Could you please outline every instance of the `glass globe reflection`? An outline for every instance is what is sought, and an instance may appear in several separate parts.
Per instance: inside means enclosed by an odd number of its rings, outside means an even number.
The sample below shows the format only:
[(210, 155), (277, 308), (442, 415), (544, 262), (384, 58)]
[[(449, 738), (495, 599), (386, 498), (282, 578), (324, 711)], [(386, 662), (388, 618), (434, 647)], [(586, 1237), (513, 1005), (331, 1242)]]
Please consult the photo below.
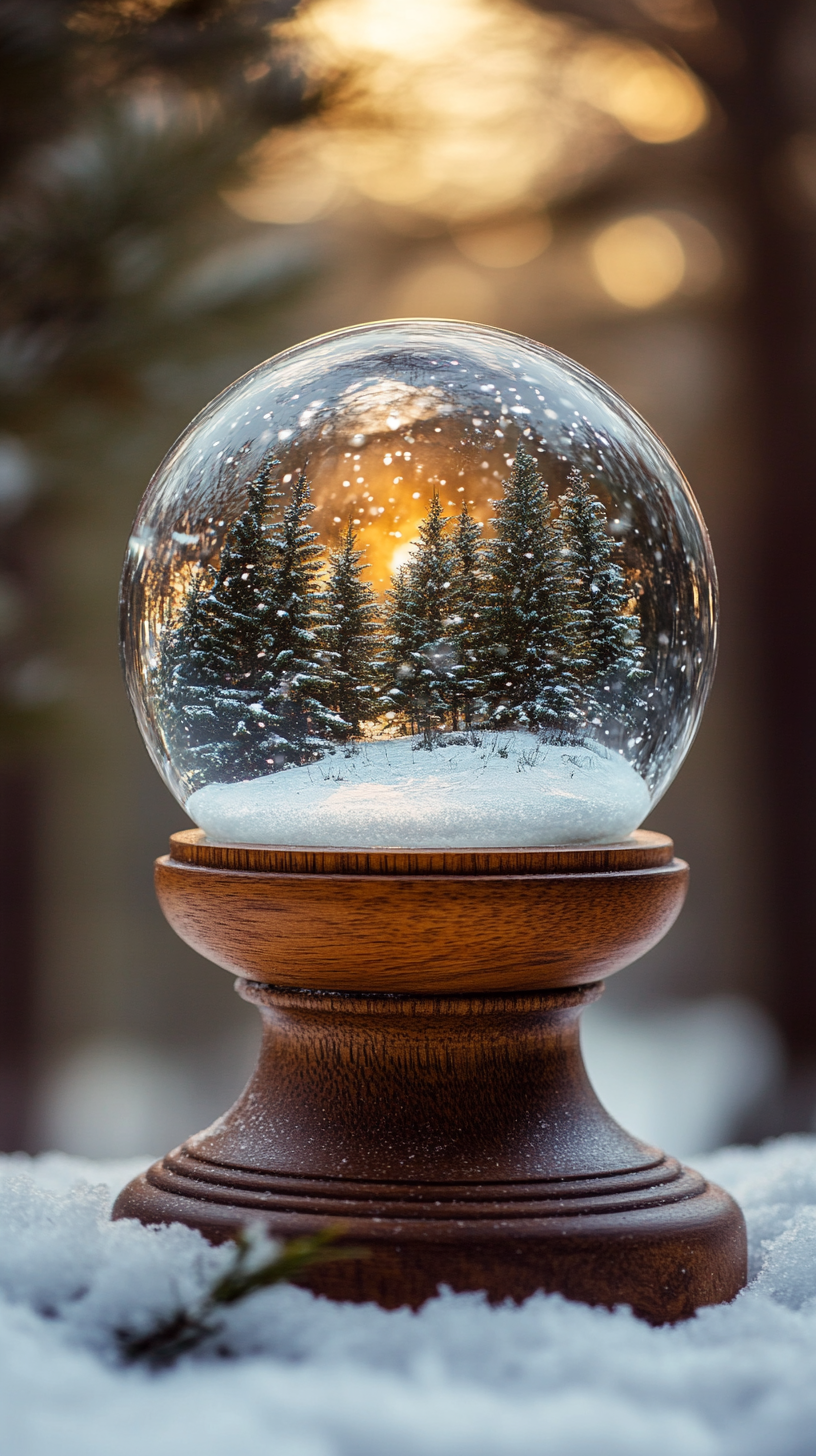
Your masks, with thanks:
[(133, 527), (122, 583), (123, 652), (130, 695), (150, 753), (180, 803), (213, 841), (343, 847), (500, 847), (610, 842), (634, 830), (671, 781), (693, 739), (711, 680), (716, 652), (716, 584), (707, 533), (690, 489), (664, 446), (629, 406), (583, 368), (542, 345), (494, 329), (453, 322), (409, 320), (353, 328), (307, 342), (257, 367), (214, 399), (181, 436), (149, 485)]

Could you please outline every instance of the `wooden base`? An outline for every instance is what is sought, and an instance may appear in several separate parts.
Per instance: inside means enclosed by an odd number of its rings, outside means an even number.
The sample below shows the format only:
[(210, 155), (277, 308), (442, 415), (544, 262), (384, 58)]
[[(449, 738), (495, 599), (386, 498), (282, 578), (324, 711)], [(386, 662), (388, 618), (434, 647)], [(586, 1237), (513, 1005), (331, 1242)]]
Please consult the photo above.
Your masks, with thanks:
[(172, 835), (170, 855), (156, 862), (156, 892), (167, 919), (183, 940), (216, 964), (254, 981), (314, 989), (435, 993), (534, 990), (592, 982), (623, 968), (658, 942), (677, 918), (687, 890), (688, 866), (675, 858), (668, 837), (642, 831), (620, 844), (590, 848), (462, 851), (360, 851), (275, 849), (209, 844), (199, 830)]
[[(743, 1215), (727, 1194), (622, 1130), (601, 1107), (587, 1079), (579, 1047), (579, 1013), (602, 989), (587, 970), (615, 944), (619, 965), (632, 958), (651, 913), (654, 940), (681, 904), (686, 874), (660, 836), (641, 836), (644, 859), (657, 854), (658, 864), (585, 871), (577, 851), (542, 851), (561, 863), (515, 876), (485, 870), (460, 876), (414, 863), (383, 874), (382, 865), (349, 873), (235, 867), (216, 869), (191, 855), (159, 863), (160, 894), (177, 929), (187, 912), (186, 937), (220, 962), (252, 955), (254, 976), (237, 987), (262, 1012), (264, 1039), (258, 1066), (244, 1094), (226, 1116), (132, 1182), (119, 1197), (113, 1216), (188, 1223), (216, 1241), (258, 1218), (276, 1235), (291, 1236), (340, 1223), (347, 1239), (368, 1248), (369, 1258), (314, 1267), (302, 1281), (332, 1298), (418, 1306), (442, 1284), (457, 1290), (485, 1290), (492, 1300), (521, 1299), (542, 1288), (591, 1303), (628, 1304), (651, 1322), (681, 1319), (702, 1305), (731, 1299), (747, 1279)], [(472, 925), (462, 928), (462, 956), (434, 959), (422, 926), (454, 945), (444, 918), (421, 919), (435, 895), (466, 881), (472, 916), (485, 931), (498, 900), (522, 913), (518, 935), (528, 945), (536, 943), (529, 917), (538, 907), (540, 924), (560, 924), (565, 988), (518, 991), (518, 948), (500, 939), (489, 990), (482, 989), (486, 961)], [(371, 994), (364, 928), (351, 940), (346, 929), (370, 900), (373, 878), (395, 951), (392, 962), (382, 948), (374, 953), (374, 981), (403, 960), (405, 936), (423, 954), (394, 978), (410, 986)], [(299, 933), (310, 979), (357, 981), (352, 991), (288, 989), (257, 976), (258, 961), (288, 981), (292, 941)], [(558, 958), (545, 934), (536, 954), (544, 987), (557, 975)], [(223, 883), (236, 876), (231, 900), (252, 908), (251, 926), (226, 916)], [(311, 882), (319, 911), (298, 926), (290, 905), (305, 898)], [(209, 917), (202, 882), (215, 873), (220, 879)], [(331, 938), (319, 919), (329, 902), (335, 907)], [(414, 922), (407, 923), (404, 907), (417, 880)], [(450, 994), (463, 977), (477, 981), (468, 993)], [(618, 900), (614, 925), (597, 910)], [(384, 925), (374, 922), (370, 938), (384, 946)], [(335, 976), (318, 962), (321, 938)], [(183, 896), (184, 876), (196, 877), (187, 902)], [(279, 924), (283, 951), (276, 963)]]

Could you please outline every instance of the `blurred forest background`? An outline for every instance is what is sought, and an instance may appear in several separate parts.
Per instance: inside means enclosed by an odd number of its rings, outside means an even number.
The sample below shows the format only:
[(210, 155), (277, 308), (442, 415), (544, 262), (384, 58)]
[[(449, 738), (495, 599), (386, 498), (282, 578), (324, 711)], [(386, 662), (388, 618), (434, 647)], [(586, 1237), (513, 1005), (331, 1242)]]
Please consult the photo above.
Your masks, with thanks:
[(722, 652), (712, 700), (686, 767), (649, 822), (672, 835), (694, 871), (688, 907), (664, 945), (615, 981), (587, 1020), (587, 1060), (599, 1091), (633, 1130), (686, 1154), (724, 1141), (816, 1126), (816, 811), (814, 587), (816, 456), (811, 437), (816, 360), (816, 4), (811, 0), (411, 0), (0, 0), (0, 1132), (2, 1148), (53, 1146), (94, 1156), (159, 1153), (218, 1114), (240, 1087), (255, 1045), (255, 1014), (233, 995), (229, 978), (188, 951), (164, 924), (152, 893), (152, 861), (185, 818), (153, 772), (131, 717), (118, 667), (116, 587), (131, 520), (150, 475), (183, 426), (214, 394), (261, 359), (316, 333), (382, 317), (432, 315), (495, 324), (553, 345), (611, 382), (661, 433), (688, 476), (710, 527), (722, 585)]

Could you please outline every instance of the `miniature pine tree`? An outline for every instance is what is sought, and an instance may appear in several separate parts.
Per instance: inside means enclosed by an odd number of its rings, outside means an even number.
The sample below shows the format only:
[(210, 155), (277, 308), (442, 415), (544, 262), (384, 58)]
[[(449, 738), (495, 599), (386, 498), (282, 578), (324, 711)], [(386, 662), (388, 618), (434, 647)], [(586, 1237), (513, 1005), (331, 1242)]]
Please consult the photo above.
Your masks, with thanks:
[(324, 672), (330, 683), (326, 703), (338, 716), (344, 727), (335, 729), (337, 737), (359, 736), (361, 723), (375, 716), (378, 634), (378, 610), (375, 593), (363, 579), (362, 552), (356, 549), (354, 532), (350, 522), (339, 548), (330, 554), (330, 572), (325, 591), (325, 616), (320, 635), (324, 645), (322, 661)]
[(534, 728), (565, 728), (577, 723), (574, 680), (571, 675), (570, 617), (557, 540), (551, 521), (551, 508), (545, 484), (537, 472), (534, 459), (520, 446), (493, 521), (496, 533), (486, 552), (491, 581), (485, 609), (486, 638), (482, 661), (490, 721), (495, 726), (525, 725)]
[(272, 568), (268, 518), (282, 496), (270, 488), (270, 475), (277, 462), (268, 460), (248, 484), (248, 504), (227, 535), (210, 595), (205, 605), (206, 616), (197, 655), (203, 671), (210, 681), (231, 684), (235, 689), (255, 687), (258, 677), (259, 653), (263, 650), (269, 617), (268, 595)]
[(418, 730), (419, 707), (417, 690), (418, 682), (415, 665), (411, 658), (415, 637), (415, 625), (411, 604), (410, 572), (407, 566), (402, 566), (394, 573), (390, 590), (386, 592), (380, 674), (382, 693), (377, 706), (390, 720), (398, 720), (401, 726), (413, 734)]
[(190, 585), (177, 623), (167, 636), (162, 672), (168, 720), (175, 717), (181, 752), (177, 755), (190, 787), (256, 776), (288, 762), (306, 762), (330, 735), (342, 736), (348, 727), (326, 702), (330, 688), (318, 635), (322, 620), (319, 580), (322, 549), (306, 522), (311, 510), (308, 482), (301, 475), (278, 525), (269, 522), (283, 496), (271, 486), (271, 475), (279, 463), (269, 456), (247, 486), (248, 504), (226, 536), (216, 571), (207, 576), (199, 572)]
[(642, 650), (639, 617), (629, 609), (630, 592), (623, 571), (614, 558), (614, 545), (607, 532), (607, 515), (601, 500), (592, 492), (577, 470), (572, 470), (566, 493), (559, 498), (560, 513), (556, 528), (570, 594), (575, 630), (572, 669), (589, 712), (605, 711), (601, 695), (617, 688), (629, 696), (641, 675)]
[(294, 485), (282, 519), (271, 535), (272, 570), (264, 608), (265, 636), (265, 669), (262, 676), (264, 718), (271, 729), (272, 761), (306, 762), (334, 736), (342, 736), (348, 729), (340, 715), (325, 705), (331, 693), (331, 683), (319, 636), (325, 624), (324, 598), (320, 582), (323, 551), (317, 532), (308, 527), (308, 517), (313, 511), (308, 480), (301, 473)]
[(452, 728), (458, 728), (460, 718), (469, 730), (481, 705), (484, 686), (478, 669), (484, 641), (485, 576), (482, 563), (481, 524), (475, 521), (464, 504), (451, 539), (452, 557), (452, 610), (446, 626), (448, 638), (454, 645), (460, 672), (452, 683), (451, 702)]
[(198, 653), (206, 618), (206, 602), (212, 587), (212, 573), (206, 566), (199, 566), (193, 570), (189, 580), (180, 611), (168, 624), (163, 637), (160, 667), (160, 694), (166, 695), (172, 692), (172, 685), (184, 677), (186, 669)]
[[(157, 718), (163, 735), (165, 752), (168, 758), (175, 758), (183, 775), (190, 775), (190, 784), (196, 788), (200, 781), (195, 772), (195, 747), (205, 726), (203, 719), (208, 719), (211, 727), (215, 722), (206, 702), (206, 692), (196, 683), (192, 669), (192, 656), (197, 650), (204, 623), (204, 602), (211, 588), (212, 577), (207, 568), (200, 567), (194, 571), (189, 581), (180, 611), (167, 624), (162, 635), (156, 683)], [(195, 712), (198, 705), (204, 711), (199, 715)], [(197, 705), (196, 698), (200, 693), (202, 701)]]
[(419, 529), (419, 538), (406, 569), (399, 574), (389, 595), (388, 640), (385, 663), (386, 689), (383, 705), (397, 710), (410, 721), (412, 732), (420, 726), (429, 744), (435, 730), (443, 726), (460, 669), (455, 644), (448, 635), (452, 605), (453, 556), (450, 542), (444, 534), (447, 522), (436, 494)]
[(270, 613), (269, 590), (273, 563), (267, 521), (281, 496), (270, 487), (270, 477), (276, 462), (268, 457), (247, 486), (248, 504), (226, 536), (216, 571), (196, 573), (190, 584), (177, 622), (170, 630), (163, 657), (164, 696), (178, 724), (183, 772), (193, 788), (213, 779), (230, 780), (258, 773), (266, 759), (267, 724), (259, 698)]

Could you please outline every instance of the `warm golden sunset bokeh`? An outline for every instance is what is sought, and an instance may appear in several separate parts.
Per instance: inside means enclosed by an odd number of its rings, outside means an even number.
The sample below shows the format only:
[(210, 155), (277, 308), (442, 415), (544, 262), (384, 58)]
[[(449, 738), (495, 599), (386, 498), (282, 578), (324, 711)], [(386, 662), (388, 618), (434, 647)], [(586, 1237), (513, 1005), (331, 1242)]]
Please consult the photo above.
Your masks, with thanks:
[(333, 542), (351, 521), (361, 548), (365, 550), (371, 584), (381, 593), (388, 588), (392, 574), (407, 560), (433, 496), (437, 494), (448, 515), (458, 514), (465, 502), (474, 518), (486, 525), (490, 512), (489, 498), (498, 493), (498, 480), (507, 473), (485, 458), (476, 446), (460, 444), (455, 426), (434, 426), (439, 432), (438, 442), (427, 441), (420, 430), (372, 440), (355, 450), (326, 453), (321, 459), (311, 459), (309, 468), (315, 512), (313, 523), (324, 541)]
[[(242, 216), (257, 221), (300, 223), (324, 214), (356, 194), (389, 209), (408, 209), (454, 225), (499, 218), (521, 207), (538, 208), (601, 168), (632, 140), (664, 146), (696, 133), (707, 123), (710, 109), (703, 85), (682, 62), (637, 39), (595, 32), (568, 15), (536, 12), (517, 0), (419, 0), (405, 8), (384, 0), (313, 0), (277, 30), (298, 63), (314, 81), (332, 81), (331, 101), (321, 114), (283, 137), (274, 134), (255, 147), (250, 185), (224, 193), (228, 204)], [(530, 236), (515, 243), (517, 262), (540, 251), (539, 238)]]

